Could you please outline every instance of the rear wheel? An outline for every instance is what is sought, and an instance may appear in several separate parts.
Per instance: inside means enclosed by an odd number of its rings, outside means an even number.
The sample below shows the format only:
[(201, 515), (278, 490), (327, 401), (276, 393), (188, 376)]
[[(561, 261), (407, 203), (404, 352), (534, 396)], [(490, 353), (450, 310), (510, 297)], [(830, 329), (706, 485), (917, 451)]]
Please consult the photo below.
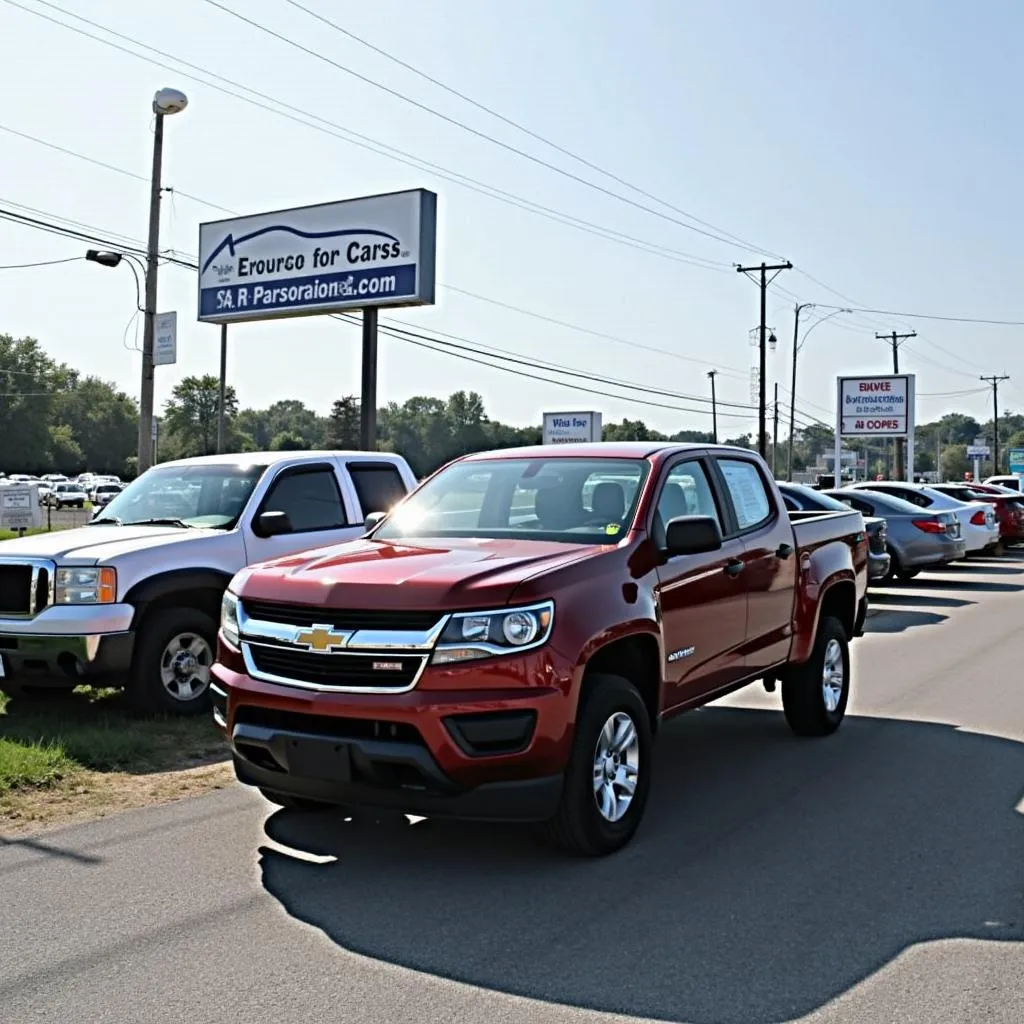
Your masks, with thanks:
[(825, 736), (837, 730), (844, 717), (849, 695), (850, 678), (848, 638), (841, 622), (833, 617), (824, 617), (820, 623), (811, 656), (807, 662), (788, 669), (782, 681), (782, 697), (784, 713), (788, 724), (798, 736)]
[(559, 806), (555, 816), (545, 827), (548, 838), (567, 851), (581, 856), (603, 856), (619, 850), (632, 839), (642, 819), (650, 787), (652, 735), (647, 709), (636, 687), (624, 677), (603, 674), (590, 677), (582, 698)]

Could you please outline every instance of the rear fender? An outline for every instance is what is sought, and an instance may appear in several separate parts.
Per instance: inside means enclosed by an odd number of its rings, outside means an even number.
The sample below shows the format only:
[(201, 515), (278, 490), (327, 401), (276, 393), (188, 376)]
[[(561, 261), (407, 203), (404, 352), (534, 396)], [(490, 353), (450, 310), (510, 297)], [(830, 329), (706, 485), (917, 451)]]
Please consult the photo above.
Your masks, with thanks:
[(806, 662), (810, 657), (823, 609), (828, 608), (828, 614), (837, 616), (846, 626), (848, 636), (852, 638), (855, 632), (858, 609), (857, 578), (851, 548), (846, 540), (830, 542), (811, 552), (802, 552), (795, 607), (794, 636), (790, 661), (797, 663)]

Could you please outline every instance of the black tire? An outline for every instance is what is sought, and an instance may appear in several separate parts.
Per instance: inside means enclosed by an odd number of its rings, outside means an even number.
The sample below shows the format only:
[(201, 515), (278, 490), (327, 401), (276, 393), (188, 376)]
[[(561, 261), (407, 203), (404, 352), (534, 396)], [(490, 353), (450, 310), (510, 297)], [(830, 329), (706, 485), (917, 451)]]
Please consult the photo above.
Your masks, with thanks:
[[(631, 840), (641, 822), (649, 793), (652, 763), (652, 729), (647, 709), (635, 686), (623, 677), (601, 674), (588, 678), (577, 718), (569, 761), (565, 772), (562, 795), (556, 815), (543, 826), (546, 837), (564, 850), (579, 856), (603, 856), (619, 850)], [(595, 758), (602, 731), (610, 720), (619, 713), (627, 716), (632, 722), (636, 737), (636, 784), (632, 798), (621, 817), (612, 822), (599, 809), (594, 787)]]
[[(842, 623), (834, 617), (824, 617), (820, 622), (810, 658), (806, 663), (790, 667), (782, 678), (782, 698), (784, 714), (790, 727), (796, 735), (814, 737), (829, 735), (837, 730), (844, 718), (850, 690), (850, 661), (847, 635)], [(826, 658), (833, 659), (837, 650), (841, 655), (841, 687), (836, 705), (831, 708), (827, 705), (825, 692)]]
[[(126, 687), (126, 695), (133, 710), (142, 715), (164, 714), (190, 716), (208, 711), (211, 706), (209, 687), (209, 668), (216, 655), (217, 625), (209, 615), (199, 609), (182, 607), (173, 607), (153, 612), (143, 620), (136, 642), (131, 676)], [(205, 670), (205, 685), (201, 685), (203, 673), (198, 672), (189, 679), (188, 686), (195, 691), (192, 697), (174, 697), (161, 676), (169, 654), (169, 647), (177, 638), (181, 652), (202, 653), (198, 660)], [(189, 637), (205, 642), (206, 652), (194, 640), (186, 642)], [(187, 660), (180, 676), (183, 681), (188, 670)], [(177, 689), (181, 692), (185, 686), (184, 680)]]
[(321, 812), (332, 809), (337, 810), (339, 806), (327, 803), (282, 793), (259, 786), (259, 791), (266, 800), (284, 809), (306, 812)]

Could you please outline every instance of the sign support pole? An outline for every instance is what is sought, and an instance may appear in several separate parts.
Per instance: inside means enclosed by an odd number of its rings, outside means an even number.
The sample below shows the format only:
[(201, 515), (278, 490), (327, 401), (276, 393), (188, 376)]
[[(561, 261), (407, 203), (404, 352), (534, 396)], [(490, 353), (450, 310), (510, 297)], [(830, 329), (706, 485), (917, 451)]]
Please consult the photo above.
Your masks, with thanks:
[(377, 307), (364, 307), (362, 311), (362, 370), (360, 412), (360, 445), (363, 450), (375, 451), (377, 447), (376, 431), (378, 311)]
[(227, 334), (228, 328), (226, 322), (220, 326), (220, 368), (218, 414), (217, 443), (217, 454), (224, 454), (226, 447), (226, 411), (225, 407), (226, 397), (227, 353)]
[(907, 375), (907, 403), (906, 426), (907, 431), (906, 440), (906, 480), (909, 484), (914, 482), (915, 450), (916, 404), (916, 377), (912, 375)]
[(834, 488), (842, 488), (841, 465), (842, 439), (843, 409), (842, 378), (838, 378), (836, 386), (837, 396), (836, 407), (837, 413), (835, 426), (834, 449)]

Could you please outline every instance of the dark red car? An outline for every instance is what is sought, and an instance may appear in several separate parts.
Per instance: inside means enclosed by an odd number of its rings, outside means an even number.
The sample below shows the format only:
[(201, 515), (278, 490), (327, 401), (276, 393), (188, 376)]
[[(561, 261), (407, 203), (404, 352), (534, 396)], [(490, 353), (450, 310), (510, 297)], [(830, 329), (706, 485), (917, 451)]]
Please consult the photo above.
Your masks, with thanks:
[(933, 488), (961, 501), (983, 501), (994, 505), (999, 526), (1000, 540), (1005, 544), (1016, 544), (1024, 542), (1024, 495), (1016, 495), (1003, 488), (992, 485), (980, 484), (946, 484), (933, 484)]
[(224, 599), (213, 693), (215, 722), (231, 744), (237, 777), (284, 807), (383, 807), (412, 814), (543, 822), (550, 836), (569, 850), (590, 855), (610, 853), (630, 840), (642, 816), (652, 772), (652, 742), (663, 720), (761, 679), (770, 692), (779, 684), (788, 725), (799, 735), (827, 735), (841, 725), (849, 692), (849, 640), (864, 632), (868, 548), (860, 512), (787, 512), (767, 466), (754, 452), (731, 447), (648, 443), (553, 445), (469, 455), (434, 474), (360, 540), (251, 567), (235, 576)]

